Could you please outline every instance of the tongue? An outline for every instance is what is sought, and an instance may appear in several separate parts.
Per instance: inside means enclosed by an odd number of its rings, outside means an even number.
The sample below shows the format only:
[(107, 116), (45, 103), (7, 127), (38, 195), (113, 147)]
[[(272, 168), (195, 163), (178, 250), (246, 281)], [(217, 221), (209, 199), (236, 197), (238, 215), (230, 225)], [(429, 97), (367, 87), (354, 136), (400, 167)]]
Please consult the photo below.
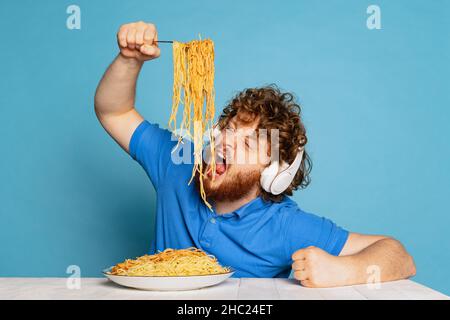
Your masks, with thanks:
[(216, 166), (216, 173), (220, 175), (224, 173), (226, 170), (226, 166), (225, 164), (221, 164), (217, 163)]

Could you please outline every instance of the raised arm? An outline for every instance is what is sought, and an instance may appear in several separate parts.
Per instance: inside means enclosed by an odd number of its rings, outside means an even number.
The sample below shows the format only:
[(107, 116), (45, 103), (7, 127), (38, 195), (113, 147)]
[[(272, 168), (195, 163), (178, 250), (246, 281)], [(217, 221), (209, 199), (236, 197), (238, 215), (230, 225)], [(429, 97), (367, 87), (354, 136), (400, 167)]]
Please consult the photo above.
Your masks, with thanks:
[(135, 93), (137, 78), (144, 62), (159, 57), (160, 51), (157, 45), (157, 32), (156, 27), (152, 24), (141, 22), (122, 25), (117, 34), (117, 39), (120, 50), (120, 53), (108, 68), (102, 78), (97, 88), (95, 99), (95, 111), (98, 118), (102, 125), (108, 133), (125, 151), (129, 152), (129, 142), (134, 131), (143, 120), (142, 116), (135, 110)]

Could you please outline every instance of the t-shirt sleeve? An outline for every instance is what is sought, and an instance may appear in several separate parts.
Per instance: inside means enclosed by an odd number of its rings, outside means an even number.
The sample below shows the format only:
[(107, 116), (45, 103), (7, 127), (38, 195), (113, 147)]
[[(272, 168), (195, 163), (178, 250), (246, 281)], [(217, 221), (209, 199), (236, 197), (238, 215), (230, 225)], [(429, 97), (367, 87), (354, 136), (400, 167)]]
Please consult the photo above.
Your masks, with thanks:
[(171, 132), (167, 130), (159, 128), (158, 124), (152, 124), (145, 120), (135, 129), (135, 130), (130, 140), (129, 147), (129, 154), (134, 159), (143, 167), (155, 188), (157, 190), (163, 181), (171, 161), (171, 150), (175, 147), (177, 142), (173, 141)]
[(326, 218), (322, 217), (298, 209), (290, 215), (286, 221), (287, 223), (287, 232), (286, 236), (287, 248), (287, 255), (289, 260), (295, 251), (311, 246), (319, 247), (330, 254), (337, 256), (339, 255), (348, 238), (349, 232), (346, 230), (338, 226), (332, 221)]

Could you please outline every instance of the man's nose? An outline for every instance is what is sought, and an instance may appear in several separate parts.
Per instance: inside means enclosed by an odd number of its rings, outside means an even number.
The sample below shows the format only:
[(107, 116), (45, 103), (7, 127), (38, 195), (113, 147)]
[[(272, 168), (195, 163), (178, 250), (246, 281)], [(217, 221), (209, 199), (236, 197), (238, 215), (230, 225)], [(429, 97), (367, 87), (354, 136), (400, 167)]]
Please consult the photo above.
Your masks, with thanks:
[(236, 147), (236, 139), (233, 130), (223, 130), (220, 138), (220, 142), (223, 152), (226, 153), (227, 158), (233, 155)]

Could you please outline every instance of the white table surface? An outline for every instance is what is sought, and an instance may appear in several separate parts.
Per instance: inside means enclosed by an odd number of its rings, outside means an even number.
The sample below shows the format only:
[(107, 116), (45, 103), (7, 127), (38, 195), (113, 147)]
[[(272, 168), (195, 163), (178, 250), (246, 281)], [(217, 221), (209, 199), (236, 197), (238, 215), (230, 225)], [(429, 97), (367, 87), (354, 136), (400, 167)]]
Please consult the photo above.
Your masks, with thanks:
[(0, 278), (0, 299), (4, 300), (19, 299), (100, 299), (183, 299), (190, 300), (194, 299), (254, 300), (263, 299), (274, 300), (278, 299), (299, 300), (312, 299), (319, 300), (342, 299), (369, 299), (373, 300), (382, 299), (403, 299), (407, 300), (418, 299), (450, 299), (449, 297), (425, 286), (409, 280), (404, 280), (382, 283), (378, 289), (364, 285), (351, 286), (334, 288), (309, 288), (303, 287), (294, 279), (248, 278), (231, 278), (216, 286), (196, 290), (177, 292), (167, 292), (145, 291), (122, 287), (104, 278), (81, 278), (81, 284), (80, 289), (67, 289), (67, 278)]

